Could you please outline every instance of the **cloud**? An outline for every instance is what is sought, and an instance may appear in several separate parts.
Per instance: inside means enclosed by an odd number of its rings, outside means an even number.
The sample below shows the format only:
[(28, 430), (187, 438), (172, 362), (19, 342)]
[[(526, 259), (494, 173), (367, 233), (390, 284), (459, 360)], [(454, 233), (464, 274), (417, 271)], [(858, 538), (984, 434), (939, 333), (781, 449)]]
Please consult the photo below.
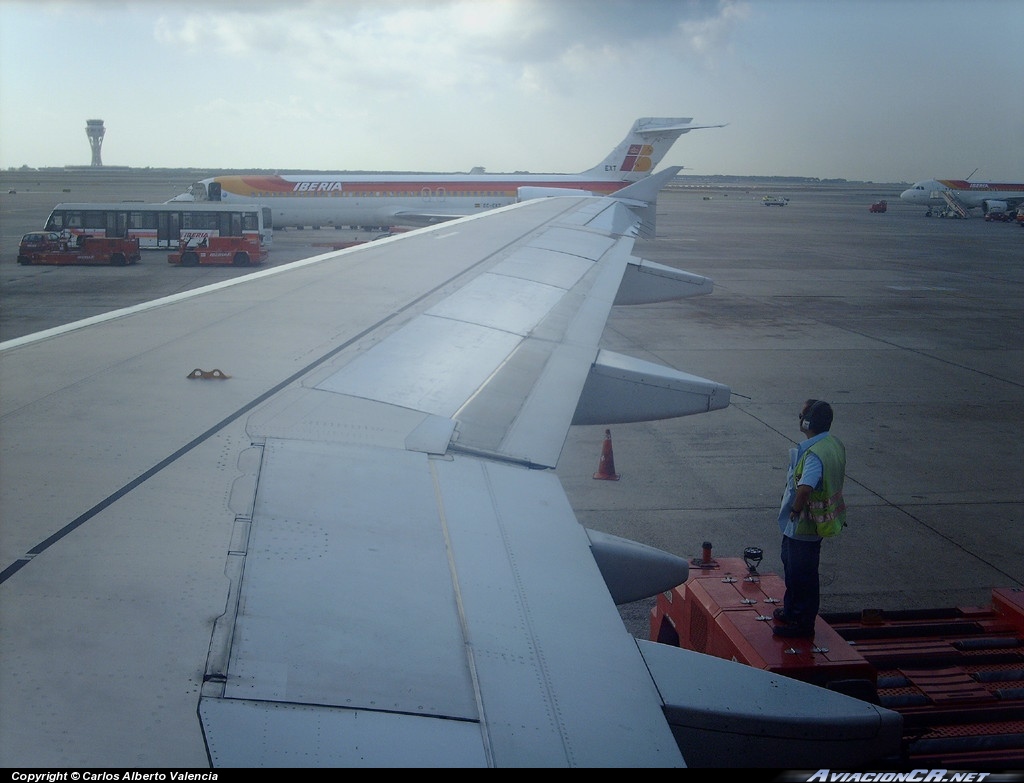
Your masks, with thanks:
[(577, 171), (595, 164), (636, 116), (692, 116), (702, 122), (729, 122), (729, 128), (687, 135), (671, 152), (664, 165), (684, 165), (699, 173), (774, 174), (890, 180), (980, 170), (988, 178), (1021, 179), (1019, 147), (1024, 104), (1010, 86), (1019, 70), (1011, 63), (981, 72), (962, 58), (930, 58), (936, 41), (957, 40), (965, 53), (1019, 50), (1023, 17), (1012, 0), (932, 0), (922, 16), (920, 0), (849, 0), (835, 3), (660, 0), (137, 0), (0, 0), (0, 154), (5, 165), (57, 165), (89, 157), (82, 124), (86, 117), (105, 117), (109, 130), (103, 156), (111, 165), (457, 170), (480, 164), (491, 170)]
[(557, 85), (613, 61), (628, 62), (646, 58), (655, 50), (670, 50), (678, 57), (711, 55), (723, 42), (736, 20), (744, 17), (744, 5), (731, 2), (657, 2), (570, 0), (549, 3), (543, 0), (384, 0), (336, 3), (312, 1), (286, 6), (267, 3), (256, 14), (251, 7), (232, 4), (182, 10), (160, 16), (153, 34), (159, 45), (229, 67), (243, 65), (276, 70), (279, 78), (321, 85), (334, 92), (366, 88), (405, 95), (412, 89), (438, 93), (514, 87), (523, 93), (538, 93), (545, 80)]

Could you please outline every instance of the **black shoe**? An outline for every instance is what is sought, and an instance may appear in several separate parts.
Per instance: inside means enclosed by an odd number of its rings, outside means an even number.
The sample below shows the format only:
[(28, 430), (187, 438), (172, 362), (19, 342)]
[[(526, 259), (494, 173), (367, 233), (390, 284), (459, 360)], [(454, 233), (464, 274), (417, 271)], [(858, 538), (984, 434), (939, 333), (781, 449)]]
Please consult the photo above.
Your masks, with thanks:
[(813, 638), (815, 634), (814, 626), (809, 627), (793, 624), (775, 625), (772, 629), (773, 634), (777, 636), (789, 638)]
[(784, 624), (792, 624), (796, 621), (792, 616), (786, 613), (784, 607), (778, 607), (773, 612), (773, 619)]

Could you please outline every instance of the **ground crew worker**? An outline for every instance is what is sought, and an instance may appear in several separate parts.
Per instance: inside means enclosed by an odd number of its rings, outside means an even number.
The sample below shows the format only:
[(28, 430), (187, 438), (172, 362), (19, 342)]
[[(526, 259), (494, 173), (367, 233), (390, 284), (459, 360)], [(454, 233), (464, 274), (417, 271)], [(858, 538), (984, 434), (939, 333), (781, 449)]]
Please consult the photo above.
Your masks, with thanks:
[(805, 440), (790, 451), (789, 469), (778, 520), (783, 537), (781, 553), (786, 587), (783, 606), (774, 611), (773, 634), (785, 637), (812, 637), (820, 600), (819, 565), (822, 538), (837, 535), (846, 524), (846, 510), (842, 492), (845, 476), (846, 457), (844, 444), (830, 432), (834, 412), (827, 402), (808, 398), (800, 411), (799, 421)]

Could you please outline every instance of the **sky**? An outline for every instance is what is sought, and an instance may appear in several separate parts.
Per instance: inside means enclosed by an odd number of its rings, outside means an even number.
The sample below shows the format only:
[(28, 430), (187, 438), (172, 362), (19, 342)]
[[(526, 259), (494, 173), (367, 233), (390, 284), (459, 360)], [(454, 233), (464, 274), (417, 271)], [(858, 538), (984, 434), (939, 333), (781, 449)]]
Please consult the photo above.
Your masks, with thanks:
[(682, 165), (690, 175), (787, 176), (907, 183), (934, 177), (1024, 183), (1024, 14), (1018, 0), (386, 0), (28, 0), (0, 0), (0, 169), (90, 164), (86, 119), (104, 120), (102, 155), (104, 165), (233, 169), (464, 172), (477, 165), (489, 172), (575, 173), (593, 167), (621, 140), (637, 117), (690, 117), (699, 124), (728, 123), (727, 127), (694, 131), (679, 138), (661, 165)]

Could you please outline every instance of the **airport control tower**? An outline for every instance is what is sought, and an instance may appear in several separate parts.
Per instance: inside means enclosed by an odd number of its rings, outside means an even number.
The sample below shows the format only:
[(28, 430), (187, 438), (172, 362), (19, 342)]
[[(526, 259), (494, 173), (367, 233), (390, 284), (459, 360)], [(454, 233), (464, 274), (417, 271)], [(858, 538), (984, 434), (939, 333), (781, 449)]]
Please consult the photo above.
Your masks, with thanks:
[(104, 124), (102, 119), (88, 119), (85, 130), (92, 150), (92, 156), (91, 165), (95, 167), (100, 167), (103, 165), (101, 159), (101, 148), (105, 132)]

